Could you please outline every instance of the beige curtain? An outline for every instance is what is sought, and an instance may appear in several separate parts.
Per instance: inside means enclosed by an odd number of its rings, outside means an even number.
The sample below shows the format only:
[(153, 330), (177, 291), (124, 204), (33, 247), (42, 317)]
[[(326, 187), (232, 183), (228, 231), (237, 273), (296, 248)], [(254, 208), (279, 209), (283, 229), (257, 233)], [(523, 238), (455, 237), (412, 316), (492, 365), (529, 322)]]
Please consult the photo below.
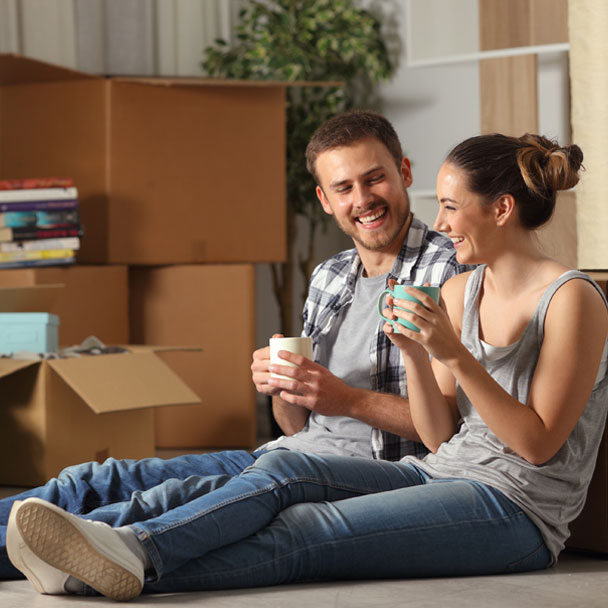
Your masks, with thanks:
[(577, 188), (578, 268), (590, 270), (608, 270), (608, 2), (604, 0), (569, 0), (568, 12), (570, 48), (570, 67), (572, 102), (571, 112), (572, 118), (573, 139), (583, 150), (585, 171)]
[(230, 39), (242, 0), (0, 0), (0, 53), (15, 53), (91, 73), (121, 75), (203, 76), (200, 65), (203, 55), (203, 49), (219, 37)]

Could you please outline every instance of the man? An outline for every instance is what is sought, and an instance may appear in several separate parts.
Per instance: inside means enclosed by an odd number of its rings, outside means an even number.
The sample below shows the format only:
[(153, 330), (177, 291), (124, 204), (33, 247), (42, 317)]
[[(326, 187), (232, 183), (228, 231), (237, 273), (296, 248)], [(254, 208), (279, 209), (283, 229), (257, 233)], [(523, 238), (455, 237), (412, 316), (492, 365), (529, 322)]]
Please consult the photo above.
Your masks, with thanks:
[(322, 263), (313, 274), (304, 311), (304, 334), (313, 338), (316, 364), (287, 352), (284, 358), (300, 366), (297, 371), (284, 367), (274, 370), (293, 377), (293, 382), (269, 377), (268, 348), (254, 352), (253, 377), (258, 391), (273, 396), (273, 409), (277, 422), (286, 435), (264, 447), (280, 447), (312, 453), (350, 455), (396, 460), (407, 454), (422, 456), (427, 452), (417, 439), (408, 411), (405, 372), (398, 352), (382, 332), (382, 323), (375, 313), (378, 295), (392, 279), (399, 283), (442, 285), (450, 276), (467, 269), (456, 262), (453, 246), (447, 238), (429, 230), (411, 215), (407, 191), (412, 182), (410, 162), (403, 155), (398, 137), (388, 121), (373, 112), (352, 112), (332, 118), (315, 132), (307, 148), (307, 166), (317, 182), (316, 192), (325, 212), (333, 216), (340, 229), (354, 240), (355, 248), (341, 253)]
[[(6, 553), (6, 526), (12, 502), (34, 496), (47, 500), (72, 513), (82, 514), (117, 527), (155, 515), (150, 509), (170, 509), (190, 499), (194, 476), (197, 494), (216, 489), (252, 463), (264, 451), (280, 448), (323, 454), (354, 455), (395, 460), (406, 454), (423, 454), (427, 451), (418, 443), (407, 409), (405, 376), (398, 350), (391, 347), (375, 312), (377, 296), (390, 279), (409, 284), (431, 283), (437, 286), (465, 268), (457, 264), (451, 242), (412, 217), (406, 190), (412, 182), (410, 163), (402, 154), (397, 134), (387, 120), (372, 112), (353, 112), (330, 119), (313, 136), (307, 150), (307, 165), (317, 181), (317, 195), (324, 209), (353, 240), (356, 248), (336, 255), (315, 269), (304, 311), (304, 333), (314, 339), (316, 363), (289, 354), (284, 357), (300, 366), (295, 370), (279, 365), (275, 370), (293, 379), (279, 380), (270, 377), (269, 348), (261, 348), (253, 354), (252, 377), (258, 391), (273, 396), (275, 417), (286, 435), (250, 453), (240, 450), (209, 454), (187, 455), (167, 460), (118, 461), (110, 459), (103, 464), (87, 463), (67, 468), (44, 486), (0, 501), (0, 579), (22, 576), (10, 563)], [(73, 583), (67, 577), (40, 584), (44, 592), (57, 593)]]

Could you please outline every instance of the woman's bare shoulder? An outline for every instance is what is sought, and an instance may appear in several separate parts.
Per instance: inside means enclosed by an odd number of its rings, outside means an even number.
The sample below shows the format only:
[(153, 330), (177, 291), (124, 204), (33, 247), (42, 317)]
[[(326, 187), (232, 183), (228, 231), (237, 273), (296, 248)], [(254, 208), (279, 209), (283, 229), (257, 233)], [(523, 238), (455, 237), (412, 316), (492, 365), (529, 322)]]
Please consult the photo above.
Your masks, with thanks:
[(451, 277), (442, 287), (441, 292), (442, 299), (451, 321), (455, 328), (459, 331), (461, 326), (462, 317), (464, 309), (464, 295), (467, 282), (473, 271), (469, 271)]
[(445, 298), (452, 296), (457, 296), (463, 294), (467, 282), (469, 278), (474, 271), (469, 271), (456, 275), (455, 275), (446, 281), (442, 287), (442, 295)]

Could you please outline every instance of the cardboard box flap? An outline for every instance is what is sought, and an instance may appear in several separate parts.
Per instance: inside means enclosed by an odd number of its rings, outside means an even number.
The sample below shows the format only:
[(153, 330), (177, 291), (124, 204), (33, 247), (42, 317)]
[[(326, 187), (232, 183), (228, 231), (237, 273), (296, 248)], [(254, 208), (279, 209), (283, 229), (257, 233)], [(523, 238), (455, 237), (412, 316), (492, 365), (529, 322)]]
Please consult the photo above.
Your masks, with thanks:
[(29, 83), (62, 81), (81, 80), (85, 78), (97, 78), (94, 76), (63, 67), (15, 54), (0, 54), (0, 85), (24, 84)]
[(130, 354), (117, 354), (86, 356), (48, 361), (49, 366), (80, 396), (95, 413), (113, 412), (174, 404), (191, 404), (200, 403), (200, 398), (170, 369), (154, 353)]
[(211, 86), (234, 87), (292, 87), (307, 86), (330, 87), (341, 87), (345, 85), (345, 81), (289, 81), (271, 80), (241, 79), (201, 77), (137, 77), (117, 76), (111, 78), (115, 82), (122, 82), (144, 84), (155, 86), (176, 87), (192, 87)]
[(7, 357), (0, 357), (0, 378), (7, 376), (15, 372), (30, 366), (40, 364), (40, 359), (33, 360), (15, 359)]
[(0, 312), (45, 312), (49, 313), (54, 311), (55, 302), (59, 291), (66, 286), (63, 284), (46, 284), (24, 287), (12, 287), (0, 288)]
[(150, 345), (136, 345), (131, 344), (127, 345), (120, 345), (133, 353), (152, 353), (175, 352), (183, 351), (190, 352), (199, 352), (203, 350), (202, 347), (192, 346), (172, 346)]

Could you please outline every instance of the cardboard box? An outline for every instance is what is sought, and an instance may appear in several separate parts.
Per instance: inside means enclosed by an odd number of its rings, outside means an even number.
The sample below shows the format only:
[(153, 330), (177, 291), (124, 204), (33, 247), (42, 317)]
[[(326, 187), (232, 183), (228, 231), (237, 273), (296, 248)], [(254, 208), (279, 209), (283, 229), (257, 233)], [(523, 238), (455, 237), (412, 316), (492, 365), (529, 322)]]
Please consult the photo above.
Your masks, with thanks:
[(59, 320), (56, 315), (40, 312), (18, 313), (8, 312), (10, 313), (0, 313), (0, 354), (10, 354), (20, 351), (27, 351), (37, 353), (43, 353), (56, 352), (58, 348), (58, 330)]
[[(106, 344), (125, 344), (129, 342), (128, 316), (128, 274), (126, 266), (91, 266), (78, 264), (68, 267), (6, 269), (0, 271), (0, 288), (38, 286), (33, 307), (28, 307), (21, 296), (17, 308), (13, 307), (11, 312), (50, 312), (59, 316), (59, 347), (80, 344), (88, 335), (94, 335)], [(56, 285), (63, 284), (63, 289), (52, 293), (44, 304), (40, 302), (42, 286)], [(3, 299), (7, 298), (6, 290), (3, 295)], [(7, 307), (1, 310), (8, 311)]]
[(200, 403), (198, 396), (156, 356), (154, 348), (129, 347), (134, 352), (39, 361), (0, 359), (0, 391), (3, 397), (0, 412), (0, 483), (8, 485), (40, 485), (69, 465), (96, 460), (100, 462), (108, 457), (137, 459), (154, 456), (154, 408), (170, 403)]
[(254, 448), (256, 436), (256, 403), (250, 368), (255, 342), (255, 270), (253, 265), (181, 265), (155, 268), (137, 267), (130, 270), (131, 342), (152, 344), (167, 344), (176, 343), (202, 347), (199, 353), (162, 353), (162, 358), (202, 399), (202, 406), (163, 408), (155, 411), (157, 447), (180, 448)]
[(204, 262), (247, 262), (284, 261), (286, 254), (286, 208), (284, 84), (273, 82), (231, 81), (196, 78), (107, 78), (95, 77), (21, 56), (0, 54), (0, 178), (72, 176), (79, 191), (81, 219), (85, 232), (77, 258), (79, 262), (98, 263), (153, 264)]

